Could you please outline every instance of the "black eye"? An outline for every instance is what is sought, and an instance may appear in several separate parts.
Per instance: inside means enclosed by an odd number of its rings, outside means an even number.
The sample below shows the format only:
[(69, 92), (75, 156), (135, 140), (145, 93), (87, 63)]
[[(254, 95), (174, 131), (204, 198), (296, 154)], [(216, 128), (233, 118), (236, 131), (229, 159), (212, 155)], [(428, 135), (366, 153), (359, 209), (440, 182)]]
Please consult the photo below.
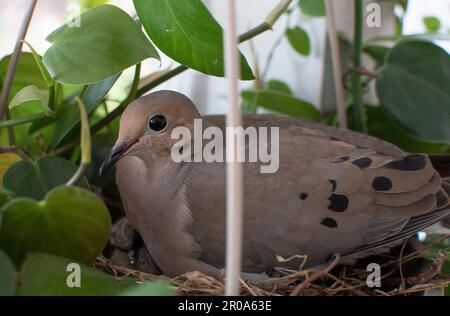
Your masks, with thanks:
[(164, 129), (167, 125), (167, 121), (165, 117), (165, 116), (158, 114), (159, 115), (155, 115), (150, 119), (149, 124), (149, 128), (153, 131), (158, 132)]

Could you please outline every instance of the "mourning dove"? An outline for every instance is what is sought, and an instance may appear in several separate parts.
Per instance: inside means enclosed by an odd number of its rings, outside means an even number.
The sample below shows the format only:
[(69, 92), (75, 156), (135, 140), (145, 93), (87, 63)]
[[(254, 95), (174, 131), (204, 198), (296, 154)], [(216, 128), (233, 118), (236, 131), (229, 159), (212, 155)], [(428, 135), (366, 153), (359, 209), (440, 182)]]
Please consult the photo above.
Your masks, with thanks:
[[(275, 267), (298, 268), (298, 262), (291, 261), (281, 262), (276, 258), (307, 255), (307, 266), (323, 265), (333, 254), (340, 253), (343, 263), (350, 263), (359, 258), (383, 252), (419, 231), (450, 216), (449, 200), (450, 179), (441, 179), (426, 155), (410, 155), (390, 144), (369, 136), (304, 120), (275, 115), (256, 115), (244, 117), (244, 127), (279, 127), (279, 170), (274, 173), (261, 173), (261, 163), (244, 162), (243, 260), (242, 271), (248, 273), (262, 273)], [(203, 118), (203, 129), (209, 126), (224, 128), (224, 116), (201, 116), (193, 103), (184, 95), (169, 91), (160, 91), (138, 99), (128, 106), (121, 117), (118, 141), (100, 170), (101, 175), (117, 163), (117, 183), (128, 219), (141, 236), (158, 269), (168, 276), (175, 276), (190, 271), (198, 271), (218, 277), (225, 261), (226, 190), (226, 162), (174, 162), (170, 150), (180, 141), (170, 136), (175, 127), (185, 126), (194, 134), (194, 119)], [(180, 152), (195, 146), (187, 143), (180, 147)]]

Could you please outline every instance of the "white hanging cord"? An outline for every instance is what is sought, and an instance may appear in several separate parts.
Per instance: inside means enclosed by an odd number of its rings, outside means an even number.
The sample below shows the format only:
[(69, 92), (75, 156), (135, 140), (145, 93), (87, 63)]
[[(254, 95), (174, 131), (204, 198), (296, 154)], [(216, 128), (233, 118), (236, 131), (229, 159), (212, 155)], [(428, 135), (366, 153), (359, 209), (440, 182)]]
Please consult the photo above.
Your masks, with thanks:
[(242, 220), (243, 198), (243, 184), (242, 163), (237, 162), (237, 152), (243, 148), (238, 148), (238, 141), (229, 138), (230, 134), (233, 138), (233, 133), (229, 133), (230, 128), (234, 129), (242, 125), (242, 119), (239, 101), (239, 88), (238, 83), (240, 76), (240, 58), (238, 48), (238, 39), (236, 29), (236, 21), (235, 0), (228, 0), (226, 12), (226, 25), (224, 34), (225, 46), (224, 44), (225, 56), (225, 75), (228, 81), (228, 98), (229, 108), (227, 116), (227, 134), (226, 149), (227, 161), (229, 157), (233, 157), (233, 162), (227, 162), (227, 203), (226, 244), (226, 282), (225, 295), (230, 296), (235, 296), (239, 295), (242, 251)]

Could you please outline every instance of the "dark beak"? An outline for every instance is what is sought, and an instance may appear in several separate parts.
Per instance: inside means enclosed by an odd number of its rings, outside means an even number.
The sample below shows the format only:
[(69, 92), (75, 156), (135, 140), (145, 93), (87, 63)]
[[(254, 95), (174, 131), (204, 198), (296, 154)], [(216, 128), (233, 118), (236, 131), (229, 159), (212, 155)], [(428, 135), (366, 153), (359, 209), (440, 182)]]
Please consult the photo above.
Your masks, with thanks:
[(102, 164), (99, 171), (99, 176), (102, 177), (109, 172), (124, 155), (132, 146), (136, 144), (139, 140), (132, 140), (134, 141), (120, 143), (114, 146), (110, 152), (110, 153), (107, 158)]

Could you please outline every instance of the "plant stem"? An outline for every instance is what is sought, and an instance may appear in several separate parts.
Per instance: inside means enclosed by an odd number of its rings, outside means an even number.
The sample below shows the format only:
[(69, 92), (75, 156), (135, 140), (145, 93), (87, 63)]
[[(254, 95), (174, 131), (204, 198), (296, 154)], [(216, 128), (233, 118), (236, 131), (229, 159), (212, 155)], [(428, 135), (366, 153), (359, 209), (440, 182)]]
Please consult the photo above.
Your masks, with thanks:
[(91, 134), (90, 132), (88, 115), (84, 104), (80, 97), (76, 97), (76, 101), (78, 105), (80, 113), (81, 123), (81, 143), (80, 141), (81, 149), (81, 158), (80, 165), (77, 171), (73, 176), (66, 184), (68, 186), (76, 185), (82, 178), (85, 172), (91, 161)]
[(361, 67), (361, 54), (363, 35), (363, 5), (362, 0), (355, 0), (355, 18), (354, 29), (353, 52), (353, 58), (354, 68), (358, 70), (352, 72), (352, 83), (353, 105), (353, 114), (354, 118), (355, 130), (360, 132), (367, 133), (367, 128), (365, 118), (363, 99), (363, 92), (360, 72), (358, 71)]
[[(7, 71), (0, 101), (0, 120), (2, 120), (5, 115), (8, 111), (8, 101), (13, 82), (17, 68), (18, 63), (24, 40), (30, 24), (33, 13), (37, 3), (37, 0), (31, 0), (30, 4), (25, 14), (24, 20), (23, 20), (12, 56), (9, 63)], [(11, 145), (13, 145), (14, 139), (14, 134), (12, 130), (13, 129), (9, 129), (10, 141)]]
[(136, 99), (137, 93), (138, 88), (140, 79), (141, 69), (142, 64), (140, 63), (135, 66), (135, 71), (134, 78), (132, 84), (127, 100), (127, 104), (135, 99)]
[(174, 77), (188, 69), (185, 65), (180, 65), (160, 77), (137, 90), (136, 97), (140, 97), (141, 96), (150, 90)]
[(0, 121), (0, 128), (5, 128), (5, 127), (9, 128), (18, 125), (20, 125), (36, 121), (42, 119), (47, 118), (46, 114), (44, 113), (40, 113), (38, 114), (32, 115), (20, 118), (8, 120), (6, 121)]

